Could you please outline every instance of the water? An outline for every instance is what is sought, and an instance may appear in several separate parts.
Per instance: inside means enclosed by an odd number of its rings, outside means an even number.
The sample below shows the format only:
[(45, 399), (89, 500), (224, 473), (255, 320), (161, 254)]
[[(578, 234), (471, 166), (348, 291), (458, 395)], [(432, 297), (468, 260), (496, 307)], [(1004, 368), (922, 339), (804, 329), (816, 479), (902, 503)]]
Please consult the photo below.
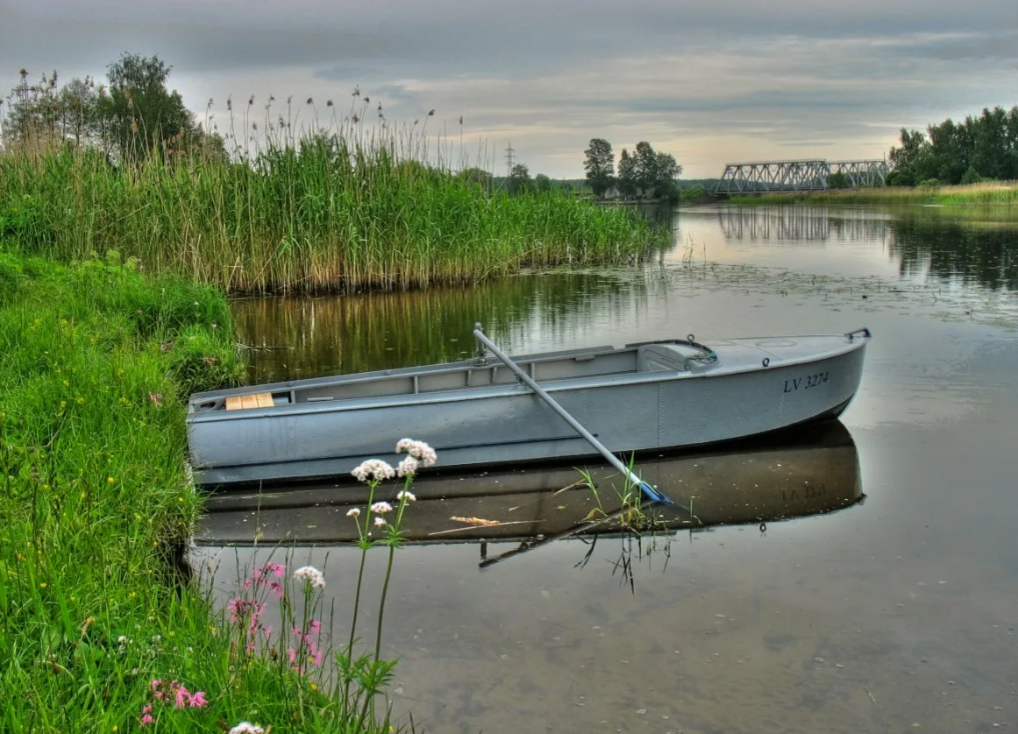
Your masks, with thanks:
[[(393, 706), (430, 731), (573, 731), (736, 732), (980, 731), (1018, 726), (1018, 635), (1017, 453), (1018, 405), (1018, 226), (952, 219), (942, 213), (718, 208), (685, 213), (677, 220), (676, 247), (632, 268), (524, 276), (473, 289), (329, 299), (253, 301), (237, 304), (242, 342), (271, 349), (254, 352), (254, 380), (407, 364), (456, 357), (471, 350), (470, 325), (478, 319), (511, 351), (630, 342), (693, 333), (699, 338), (781, 333), (840, 332), (868, 325), (874, 332), (860, 393), (841, 420), (851, 437), (838, 463), (808, 447), (746, 448), (720, 456), (673, 460), (660, 474), (662, 489), (700, 495), (759, 477), (766, 492), (782, 491), (773, 473), (779, 463), (798, 486), (810, 480), (841, 488), (838, 506), (773, 512), (793, 519), (670, 533), (634, 548), (618, 537), (553, 542), (482, 568), (482, 547), (468, 542), (411, 546), (397, 555), (383, 638), (383, 653), (399, 659)], [(326, 566), (339, 634), (349, 613), (357, 556), (349, 547), (325, 545), (345, 517), (321, 507), (233, 515), (229, 540), (252, 538), (255, 527), (324, 544), (297, 546), (294, 559)], [(211, 547), (200, 553), (218, 568), (215, 582), (225, 596), (254, 551)], [(377, 598), (385, 554), (369, 553), (369, 599)], [(507, 539), (483, 547), (486, 559), (519, 547)], [(374, 612), (365, 609), (364, 635), (370, 639)], [(217, 526), (210, 517), (202, 537), (215, 539)]]

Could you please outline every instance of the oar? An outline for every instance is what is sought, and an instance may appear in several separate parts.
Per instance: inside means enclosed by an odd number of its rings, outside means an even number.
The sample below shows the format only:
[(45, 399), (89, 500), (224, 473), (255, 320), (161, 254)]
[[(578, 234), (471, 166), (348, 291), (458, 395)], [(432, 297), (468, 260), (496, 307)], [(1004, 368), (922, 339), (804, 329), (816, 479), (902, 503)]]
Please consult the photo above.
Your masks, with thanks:
[(512, 372), (587, 441), (613, 466), (637, 486), (650, 500), (673, 506), (672, 500), (643, 481), (628, 468), (585, 428), (563, 408), (537, 383), (486, 337), (481, 328), (481, 324), (477, 322), (473, 333), (478, 342), (486, 347), (508, 367)]

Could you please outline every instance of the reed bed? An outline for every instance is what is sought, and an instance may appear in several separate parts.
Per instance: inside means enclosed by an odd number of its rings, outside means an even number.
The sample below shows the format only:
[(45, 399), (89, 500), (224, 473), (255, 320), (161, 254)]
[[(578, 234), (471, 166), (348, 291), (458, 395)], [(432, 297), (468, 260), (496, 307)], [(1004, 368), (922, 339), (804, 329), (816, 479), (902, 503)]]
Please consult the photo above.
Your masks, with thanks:
[(928, 204), (957, 207), (966, 206), (1010, 206), (1018, 204), (1018, 183), (993, 181), (967, 185), (945, 186), (895, 187), (835, 190), (797, 193), (777, 193), (754, 196), (732, 197), (732, 202), (744, 205), (765, 205), (799, 203), (810, 203), (862, 205)]
[(116, 166), (98, 151), (79, 149), (14, 150), (0, 157), (0, 229), (21, 252), (71, 260), (88, 258), (92, 252), (113, 249), (140, 259), (146, 268), (183, 274), (196, 282), (219, 285), (233, 292), (354, 292), (365, 288), (391, 290), (468, 283), (537, 266), (626, 262), (650, 248), (668, 246), (668, 232), (631, 212), (601, 206), (557, 192), (511, 196), (501, 190), (490, 191), (467, 176), (419, 160), (427, 157), (423, 132), (385, 127), (368, 135), (358, 128), (308, 134), (298, 139), (282, 139), (230, 156), (191, 152), (143, 156), (139, 162)]

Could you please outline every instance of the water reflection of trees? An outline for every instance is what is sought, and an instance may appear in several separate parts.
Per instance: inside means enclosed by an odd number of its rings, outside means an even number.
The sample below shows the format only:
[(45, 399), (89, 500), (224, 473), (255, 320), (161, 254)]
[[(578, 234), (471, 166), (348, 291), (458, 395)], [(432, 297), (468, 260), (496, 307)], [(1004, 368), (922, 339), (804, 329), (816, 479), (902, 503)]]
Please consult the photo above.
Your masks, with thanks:
[[(646, 301), (646, 286), (640, 278), (617, 278), (606, 274), (560, 273), (517, 277), (469, 288), (456, 288), (304, 298), (241, 299), (233, 304), (238, 339), (250, 349), (250, 379), (257, 382), (330, 373), (341, 373), (456, 360), (473, 353), (472, 327), (478, 320), (495, 339), (511, 351), (536, 342), (553, 349), (555, 343), (576, 343), (577, 332), (595, 309), (601, 318), (615, 318), (631, 311), (634, 300)], [(540, 330), (541, 339), (534, 339), (534, 332)]]
[(906, 277), (932, 277), (940, 280), (974, 284), (993, 289), (1018, 289), (1018, 260), (1014, 245), (1018, 237), (1018, 222), (1001, 222), (991, 228), (953, 219), (947, 219), (929, 211), (904, 213), (894, 218), (863, 212), (835, 212), (822, 208), (789, 206), (760, 208), (724, 208), (717, 213), (719, 227), (727, 239), (752, 242), (824, 244), (830, 242), (874, 242), (886, 245), (889, 256), (898, 261), (901, 274)]
[(853, 216), (846, 212), (840, 212), (833, 217), (827, 209), (811, 207), (787, 206), (762, 209), (752, 208), (724, 208), (717, 212), (719, 227), (726, 238), (744, 241), (757, 241), (810, 242), (820, 244), (830, 241), (861, 241), (884, 240), (888, 229), (888, 221), (880, 218)]
[(888, 247), (890, 256), (898, 258), (902, 275), (909, 276), (928, 274), (944, 280), (980, 285), (995, 290), (1018, 290), (1018, 257), (1015, 249), (1018, 238), (1018, 227), (1010, 226), (989, 229), (936, 218), (906, 217), (892, 221)]

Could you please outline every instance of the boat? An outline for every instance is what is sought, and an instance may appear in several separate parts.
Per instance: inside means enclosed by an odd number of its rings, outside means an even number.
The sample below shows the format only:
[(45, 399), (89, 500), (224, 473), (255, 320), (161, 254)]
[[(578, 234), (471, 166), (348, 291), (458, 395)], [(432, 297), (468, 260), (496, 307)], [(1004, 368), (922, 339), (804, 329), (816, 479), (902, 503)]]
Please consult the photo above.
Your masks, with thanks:
[[(538, 461), (573, 461), (597, 453), (589, 435), (614, 454), (683, 449), (731, 441), (841, 415), (858, 390), (870, 331), (862, 329), (844, 334), (741, 338), (702, 344), (693, 337), (559, 351), (492, 360), (481, 348), (476, 358), (449, 363), (298, 380), (194, 394), (189, 401), (187, 428), (190, 461), (196, 484), (210, 488), (235, 487), (261, 482), (300, 481), (346, 476), (367, 458), (397, 462), (396, 443), (405, 436), (426, 442), (436, 450), (442, 470)], [(573, 426), (580, 424), (590, 433), (586, 439)], [(537, 384), (544, 395), (537, 394), (527, 383)], [(575, 421), (562, 420), (565, 410)]]
[[(720, 525), (755, 525), (835, 512), (864, 501), (857, 449), (849, 432), (840, 421), (830, 420), (696, 452), (647, 458), (639, 462), (640, 475), (675, 499), (676, 506), (645, 505), (644, 530), (697, 530)], [(487, 541), (533, 543), (564, 536), (614, 534), (624, 529), (618, 518), (627, 484), (619, 472), (596, 456), (582, 466), (597, 490), (596, 495), (572, 466), (541, 465), (433, 475), (423, 472), (412, 485), (417, 500), (404, 512), (402, 530), (407, 541), (425, 545)], [(357, 542), (359, 527), (347, 513), (354, 508), (366, 511), (363, 486), (325, 482), (300, 485), (284, 484), (213, 494), (207, 499), (193, 539), (202, 547), (290, 544), (340, 544)], [(394, 501), (402, 481), (384, 482), (377, 491), (377, 499)], [(630, 491), (630, 501), (641, 497)]]

